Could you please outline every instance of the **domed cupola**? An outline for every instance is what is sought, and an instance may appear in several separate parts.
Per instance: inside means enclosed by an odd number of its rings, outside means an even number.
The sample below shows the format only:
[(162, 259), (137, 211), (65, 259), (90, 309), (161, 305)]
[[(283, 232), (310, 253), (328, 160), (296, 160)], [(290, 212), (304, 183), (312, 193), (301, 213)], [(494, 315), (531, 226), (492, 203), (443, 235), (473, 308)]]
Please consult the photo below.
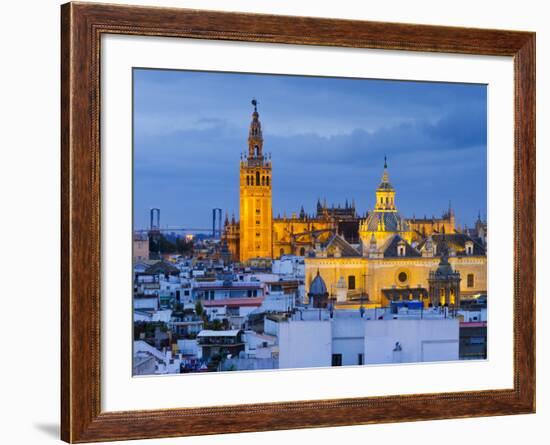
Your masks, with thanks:
[(320, 275), (319, 271), (317, 271), (317, 274), (311, 283), (308, 294), (310, 306), (314, 308), (326, 308), (328, 304), (328, 294), (326, 285), (324, 280)]
[(398, 212), (395, 202), (395, 189), (389, 181), (387, 158), (384, 156), (384, 169), (381, 181), (376, 190), (376, 199), (374, 209), (360, 224), (359, 233), (363, 246), (363, 254), (368, 256), (369, 250), (369, 245), (372, 241), (373, 234), (378, 246), (383, 246), (390, 238), (397, 234), (402, 238), (409, 243), (412, 241), (412, 232), (409, 224)]

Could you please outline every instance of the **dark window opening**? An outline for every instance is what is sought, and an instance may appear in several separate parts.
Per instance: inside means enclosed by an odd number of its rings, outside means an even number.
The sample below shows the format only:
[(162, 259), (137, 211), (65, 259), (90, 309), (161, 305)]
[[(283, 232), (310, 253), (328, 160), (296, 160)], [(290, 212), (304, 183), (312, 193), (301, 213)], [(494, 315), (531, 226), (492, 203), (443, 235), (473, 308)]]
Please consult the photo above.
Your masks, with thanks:
[(350, 290), (354, 290), (356, 287), (356, 282), (355, 277), (354, 275), (350, 275), (349, 277), (348, 275), (348, 289)]
[(342, 354), (332, 354), (332, 366), (342, 366)]

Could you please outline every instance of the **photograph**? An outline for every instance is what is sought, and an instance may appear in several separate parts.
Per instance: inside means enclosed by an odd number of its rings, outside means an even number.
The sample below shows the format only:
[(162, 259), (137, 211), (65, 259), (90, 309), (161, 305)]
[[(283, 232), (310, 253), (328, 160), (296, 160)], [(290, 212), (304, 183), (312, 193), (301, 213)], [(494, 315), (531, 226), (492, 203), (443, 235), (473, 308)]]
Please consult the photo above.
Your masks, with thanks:
[(478, 84), (133, 68), (133, 376), (211, 372), (258, 371), (297, 368), (378, 365), (487, 359), (487, 84)]

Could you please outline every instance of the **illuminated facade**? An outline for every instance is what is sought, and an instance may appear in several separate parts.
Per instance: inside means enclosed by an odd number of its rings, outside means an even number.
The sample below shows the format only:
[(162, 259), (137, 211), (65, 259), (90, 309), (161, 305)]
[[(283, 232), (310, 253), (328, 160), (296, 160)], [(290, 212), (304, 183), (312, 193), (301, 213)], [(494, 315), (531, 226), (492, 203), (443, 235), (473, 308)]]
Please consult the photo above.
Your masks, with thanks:
[(375, 191), (374, 208), (363, 218), (358, 216), (353, 202), (342, 206), (328, 205), (317, 201), (317, 213), (309, 216), (303, 209), (297, 214), (272, 217), (272, 170), (271, 159), (263, 154), (263, 138), (256, 103), (253, 100), (254, 110), (248, 138), (248, 153), (240, 158), (240, 221), (226, 217), (223, 236), (223, 245), (233, 261), (251, 264), (289, 254), (303, 256), (305, 260), (305, 285), (307, 294), (314, 279), (318, 277), (325, 283), (329, 299), (338, 307), (369, 307), (384, 306), (393, 300), (422, 300), (425, 305), (434, 304), (458, 305), (461, 299), (485, 293), (487, 289), (485, 224), (482, 237), (456, 228), (454, 211), (450, 208), (441, 218), (406, 219), (399, 214), (396, 201), (396, 191), (390, 182), (387, 163), (385, 159), (381, 181)]
[(390, 183), (386, 161), (381, 182), (375, 191), (375, 207), (360, 224), (359, 234), (361, 241), (359, 245), (352, 245), (336, 233), (325, 243), (320, 245), (309, 255), (305, 257), (306, 273), (306, 292), (318, 275), (324, 280), (331, 299), (335, 302), (336, 308), (350, 308), (387, 306), (389, 301), (404, 300), (421, 300), (425, 306), (436, 305), (458, 306), (461, 296), (465, 298), (486, 293), (487, 288), (486, 257), (486, 247), (483, 239), (460, 232), (454, 228), (454, 213), (452, 218), (453, 226), (443, 225), (433, 228), (427, 237), (413, 229), (409, 221), (399, 215), (395, 199), (395, 190)]
[(271, 258), (273, 249), (272, 242), (272, 174), (271, 161), (264, 156), (263, 149), (263, 139), (261, 125), (257, 108), (257, 103), (253, 99), (254, 110), (248, 138), (248, 153), (241, 158), (240, 169), (240, 186), (239, 255), (240, 261), (244, 262), (252, 258), (264, 257)]
[(317, 215), (307, 215), (302, 207), (299, 214), (286, 215), (273, 217), (272, 208), (272, 166), (270, 157), (265, 155), (263, 149), (263, 136), (255, 99), (248, 139), (248, 153), (241, 155), (240, 170), (240, 203), (239, 222), (233, 216), (230, 222), (226, 214), (223, 235), (223, 244), (231, 256), (232, 260), (247, 263), (256, 258), (275, 258), (288, 254), (304, 256), (313, 250), (316, 244), (326, 241), (333, 233), (340, 230), (353, 234), (354, 223), (357, 228), (359, 219), (355, 216), (355, 206), (347, 204), (343, 207), (329, 206), (317, 202)]

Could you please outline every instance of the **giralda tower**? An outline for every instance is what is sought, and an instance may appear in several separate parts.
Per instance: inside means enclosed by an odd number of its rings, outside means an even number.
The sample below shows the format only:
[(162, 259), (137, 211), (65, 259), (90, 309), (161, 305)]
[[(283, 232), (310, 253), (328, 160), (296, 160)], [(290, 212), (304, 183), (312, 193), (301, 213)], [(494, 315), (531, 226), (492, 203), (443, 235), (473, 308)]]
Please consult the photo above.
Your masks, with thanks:
[(257, 108), (257, 102), (254, 98), (252, 102), (254, 109), (250, 126), (248, 140), (248, 154), (241, 158), (240, 169), (240, 261), (244, 262), (251, 258), (262, 257), (272, 257), (272, 173), (271, 160), (266, 158), (263, 153), (263, 139), (261, 125)]

